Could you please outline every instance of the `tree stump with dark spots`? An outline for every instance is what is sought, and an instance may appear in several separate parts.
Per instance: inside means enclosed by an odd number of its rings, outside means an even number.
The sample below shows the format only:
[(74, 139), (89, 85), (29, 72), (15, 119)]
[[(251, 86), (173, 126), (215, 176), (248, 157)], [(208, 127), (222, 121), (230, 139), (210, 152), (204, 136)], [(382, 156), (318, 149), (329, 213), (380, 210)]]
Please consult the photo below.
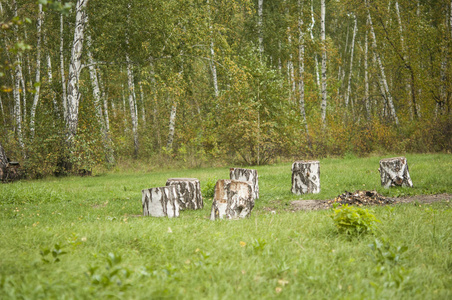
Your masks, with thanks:
[(230, 170), (230, 179), (233, 180), (252, 182), (253, 195), (255, 199), (259, 199), (259, 194), (258, 175), (257, 170), (252, 169), (232, 168)]
[(292, 193), (296, 194), (319, 193), (320, 191), (320, 161), (295, 161), (292, 166)]
[(179, 205), (181, 210), (189, 209), (193, 210), (202, 209), (203, 207), (203, 202), (199, 180), (195, 178), (171, 178), (166, 181), (166, 186), (177, 186), (177, 193), (179, 201)]
[(161, 187), (146, 189), (142, 190), (142, 200), (143, 214), (144, 216), (163, 217), (173, 218), (174, 217), (179, 217), (180, 208), (178, 199), (177, 188), (176, 186), (164, 186), (166, 187)]
[(224, 180), (218, 180), (215, 187), (215, 193), (212, 205), (210, 220), (223, 219), (236, 219), (249, 217), (254, 206), (254, 199), (252, 186), (251, 182), (240, 181), (223, 179)]
[(381, 181), (381, 185), (386, 188), (397, 186), (401, 186), (412, 187), (413, 185), (411, 178), (410, 178), (407, 161), (405, 157), (397, 157), (393, 158), (389, 158), (380, 160), (380, 165), (379, 169)]

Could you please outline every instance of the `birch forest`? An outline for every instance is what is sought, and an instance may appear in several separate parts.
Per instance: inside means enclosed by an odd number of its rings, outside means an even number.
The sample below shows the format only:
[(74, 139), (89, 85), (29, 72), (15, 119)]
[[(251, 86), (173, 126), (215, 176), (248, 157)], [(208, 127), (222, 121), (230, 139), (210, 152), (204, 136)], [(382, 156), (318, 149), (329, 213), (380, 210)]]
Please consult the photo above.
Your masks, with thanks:
[(451, 152), (452, 145), (452, 0), (95, 0), (52, 1), (48, 0), (0, 0), (0, 143), (9, 158), (19, 161), (31, 177), (93, 169), (94, 165), (112, 166), (128, 159), (140, 159), (152, 164), (170, 164), (177, 161), (191, 167), (214, 163), (240, 163), (250, 165), (261, 165), (284, 159), (367, 154), (377, 152)]

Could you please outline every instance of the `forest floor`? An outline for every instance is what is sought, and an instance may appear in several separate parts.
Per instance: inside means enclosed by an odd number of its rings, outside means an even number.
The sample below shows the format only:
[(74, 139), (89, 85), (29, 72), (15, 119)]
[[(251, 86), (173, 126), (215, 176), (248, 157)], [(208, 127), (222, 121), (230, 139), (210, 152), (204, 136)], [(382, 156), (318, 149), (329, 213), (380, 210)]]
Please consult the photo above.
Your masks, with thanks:
[[(440, 194), (423, 195), (405, 196), (406, 197), (388, 198), (388, 199), (392, 200), (392, 203), (378, 204), (370, 204), (373, 205), (391, 205), (396, 204), (415, 203), (416, 205), (429, 204), (442, 201), (449, 202), (452, 200), (452, 194), (446, 193), (442, 193)], [(296, 200), (291, 202), (290, 209), (291, 211), (308, 210), (317, 210), (328, 209), (334, 201), (334, 198), (329, 200)]]

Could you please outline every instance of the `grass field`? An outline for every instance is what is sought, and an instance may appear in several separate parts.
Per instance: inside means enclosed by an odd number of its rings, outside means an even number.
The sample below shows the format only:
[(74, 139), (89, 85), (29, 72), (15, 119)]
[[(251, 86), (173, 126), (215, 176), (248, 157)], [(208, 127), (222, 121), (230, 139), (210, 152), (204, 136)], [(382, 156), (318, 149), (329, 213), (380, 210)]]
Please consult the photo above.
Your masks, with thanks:
[(385, 190), (380, 187), (378, 162), (382, 157), (321, 159), (321, 194), (297, 196), (290, 194), (291, 180), (291, 164), (280, 164), (258, 167), (260, 195), (250, 219), (232, 221), (224, 220), (212, 222), (208, 219), (212, 201), (204, 198), (204, 210), (182, 212), (177, 219), (141, 217), (141, 189), (164, 186), (167, 178), (192, 177), (200, 179), (202, 188), (218, 179), (228, 178), (229, 168), (166, 170), (149, 172), (125, 170), (88, 177), (51, 178), (0, 185), (0, 299), (100, 299), (105, 298), (136, 299), (166, 298), (191, 299), (260, 299), (264, 298), (299, 299), (452, 299), (452, 203), (444, 201), (430, 205), (409, 204), (368, 208), (381, 221), (375, 234), (352, 237), (339, 233), (330, 217), (332, 211), (290, 212), (289, 201), (301, 199), (331, 199), (347, 190), (374, 189), (387, 196), (452, 193), (452, 155), (442, 154), (406, 154), (414, 187)]

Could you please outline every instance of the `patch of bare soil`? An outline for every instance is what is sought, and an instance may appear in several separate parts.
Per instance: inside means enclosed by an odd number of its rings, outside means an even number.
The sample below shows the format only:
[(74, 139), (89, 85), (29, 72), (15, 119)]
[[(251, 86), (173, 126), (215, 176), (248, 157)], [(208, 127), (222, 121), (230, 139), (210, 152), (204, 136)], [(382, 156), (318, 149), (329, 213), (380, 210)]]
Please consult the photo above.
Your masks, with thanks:
[(301, 200), (291, 201), (291, 211), (306, 210), (318, 210), (331, 208), (334, 203), (362, 206), (375, 205), (383, 205), (403, 203), (412, 203), (427, 204), (444, 201), (448, 202), (452, 200), (452, 194), (442, 193), (444, 194), (410, 196), (397, 198), (390, 198), (384, 197), (373, 191), (357, 191), (353, 193), (346, 192), (331, 200)]

